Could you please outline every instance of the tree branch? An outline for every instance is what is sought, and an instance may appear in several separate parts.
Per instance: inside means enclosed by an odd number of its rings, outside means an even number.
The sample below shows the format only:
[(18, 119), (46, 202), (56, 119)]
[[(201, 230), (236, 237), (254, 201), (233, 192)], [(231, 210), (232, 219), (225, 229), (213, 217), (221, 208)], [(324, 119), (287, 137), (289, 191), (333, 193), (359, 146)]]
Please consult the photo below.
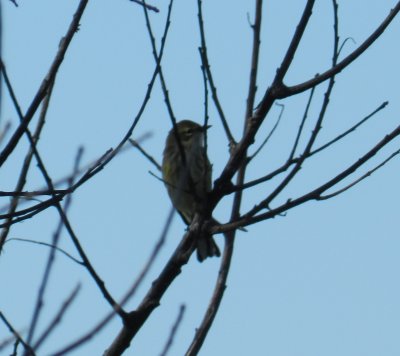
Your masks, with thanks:
[(251, 225), (258, 222), (273, 218), (278, 215), (286, 211), (311, 200), (320, 200), (322, 194), (349, 176), (353, 173), (374, 156), (384, 147), (390, 142), (400, 135), (400, 126), (398, 126), (375, 145), (372, 149), (367, 152), (359, 159), (343, 171), (328, 181), (317, 188), (296, 199), (290, 199), (285, 203), (265, 213), (260, 214), (253, 217), (247, 213), (242, 216), (235, 222), (212, 227), (210, 230), (211, 233), (221, 233), (242, 227)]
[(314, 78), (300, 84), (292, 86), (279, 88), (274, 94), (276, 98), (282, 98), (294, 95), (305, 91), (320, 84), (326, 80), (336, 75), (351, 64), (355, 60), (362, 54), (379, 38), (399, 12), (400, 10), (400, 0), (389, 14), (372, 34), (355, 50), (341, 61), (331, 68), (323, 73)]
[(42, 82), (39, 89), (27, 111), (22, 121), (3, 150), (0, 154), (0, 167), (1, 167), (15, 148), (28, 126), (40, 104), (46, 95), (49, 87), (54, 80), (57, 72), (64, 58), (66, 52), (73, 37), (77, 31), (79, 24), (81, 18), (88, 2), (88, 0), (80, 0), (78, 7), (73, 17), (73, 19), (66, 34), (62, 39), (60, 43), (59, 48), (47, 75)]

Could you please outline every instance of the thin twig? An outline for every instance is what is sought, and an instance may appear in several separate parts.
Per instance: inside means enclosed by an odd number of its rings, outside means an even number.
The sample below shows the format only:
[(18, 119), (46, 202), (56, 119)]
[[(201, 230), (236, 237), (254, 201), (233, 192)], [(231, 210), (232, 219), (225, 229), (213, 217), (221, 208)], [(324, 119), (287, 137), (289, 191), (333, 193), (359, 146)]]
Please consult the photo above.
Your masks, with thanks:
[(128, 0), (130, 1), (138, 4), (146, 8), (151, 11), (153, 11), (157, 13), (159, 12), (159, 9), (157, 7), (150, 5), (147, 4), (142, 1), (138, 0)]
[(313, 87), (310, 92), (310, 95), (305, 109), (303, 115), (295, 141), (289, 157), (288, 161), (292, 161), (294, 157), (300, 138), (304, 127), (304, 125), (308, 116), (309, 109), (314, 95), (315, 89), (315, 87)]
[(182, 304), (179, 310), (178, 315), (171, 329), (169, 337), (165, 345), (163, 350), (160, 355), (161, 356), (167, 356), (168, 353), (173, 343), (177, 330), (183, 319), (183, 316), (186, 308), (184, 304)]
[(389, 104), (386, 100), (384, 103), (383, 103), (376, 109), (371, 113), (366, 116), (361, 120), (347, 130), (337, 136), (333, 139), (322, 145), (316, 149), (311, 152), (310, 153), (310, 157), (311, 156), (325, 149), (343, 138), (355, 130), (367, 121), (377, 113), (383, 109)]
[[(205, 71), (203, 65), (201, 65), (202, 76), (203, 78), (204, 98), (204, 113), (203, 126), (206, 127), (210, 127), (208, 126), (209, 118), (209, 102), (208, 83), (208, 79)], [(203, 148), (204, 152), (204, 156), (208, 157), (207, 156), (208, 146), (208, 130), (204, 130), (204, 146)], [(198, 50), (201, 52), (201, 49)]]
[(161, 171), (161, 167), (159, 163), (156, 161), (154, 157), (153, 157), (149, 154), (141, 147), (140, 143), (132, 139), (129, 139), (129, 141), (132, 145), (134, 147), (138, 149), (159, 171)]
[(81, 286), (82, 285), (78, 284), (77, 285), (68, 297), (62, 304), (59, 310), (56, 314), (52, 321), (49, 323), (48, 327), (44, 330), (42, 334), (37, 340), (33, 346), (34, 350), (38, 350), (38, 349), (41, 345), (55, 329), (60, 323), (62, 319), (69, 307), (75, 299), (77, 296), (79, 291), (80, 291)]
[(338, 55), (339, 57), (342, 50), (348, 41), (351, 40), (355, 46), (356, 44), (356, 40), (355, 42), (354, 38), (350, 37), (349, 37), (345, 38), (345, 39), (340, 46), (338, 53)]
[(248, 163), (256, 157), (261, 151), (268, 142), (273, 135), (280, 123), (281, 119), (282, 118), (285, 106), (282, 104), (276, 103), (276, 105), (281, 106), (281, 109), (277, 119), (274, 125), (269, 133), (258, 148), (252, 155), (247, 158), (247, 163)]
[[(8, 120), (5, 124), (4, 128), (0, 130), (0, 145), (4, 139), (7, 135), (11, 128), (11, 122), (9, 121)], [(2, 72), (1, 72), (2, 74), (4, 73)]]
[(4, 243), (6, 244), (12, 241), (17, 241), (30, 243), (44, 246), (49, 247), (63, 254), (74, 262), (80, 265), (84, 266), (84, 263), (73, 256), (61, 248), (52, 244), (40, 241), (22, 238), (18, 238), (12, 237), (14, 238), (10, 238)]
[(202, 0), (198, 0), (198, 18), (200, 34), (201, 42), (201, 47), (199, 48), (202, 65), (202, 72), (207, 76), (211, 91), (213, 100), (218, 113), (226, 135), (228, 139), (231, 149), (236, 145), (236, 141), (235, 141), (230, 129), (217, 93), (217, 89), (214, 81), (208, 57), (206, 42), (203, 17), (202, 10)]
[[(55, 189), (54, 191), (48, 190), (26, 191), (0, 191), (0, 197), (15, 197), (15, 196), (28, 198), (32, 198), (38, 196), (45, 196), (61, 194), (67, 194), (73, 192), (69, 189)], [(3, 208), (0, 208), (0, 211), (4, 210), (4, 206)]]
[[(11, 217), (15, 218), (9, 223), (0, 224), (0, 227), (4, 227), (10, 224), (13, 224), (20, 221), (30, 218), (35, 215), (51, 206), (55, 205), (57, 201), (61, 201), (64, 196), (60, 194), (59, 195), (55, 195), (47, 200), (25, 209), (19, 210), (12, 214), (7, 213), (5, 214), (0, 214), (0, 219), (7, 219)], [(15, 217), (22, 216), (20, 219)]]
[(2, 320), (9, 330), (20, 343), (24, 346), (25, 350), (25, 351), (29, 352), (30, 355), (34, 356), (35, 354), (34, 350), (31, 347), (28, 343), (26, 343), (19, 333), (16, 330), (1, 311), (0, 312), (0, 319)]
[(336, 191), (332, 193), (324, 195), (322, 195), (317, 199), (320, 200), (325, 200), (330, 199), (344, 192), (353, 187), (365, 179), (369, 177), (379, 169), (382, 167), (400, 153), (400, 149), (391, 154), (391, 155), (379, 164), (354, 181), (343, 188)]
[(15, 339), (14, 345), (13, 352), (10, 356), (18, 356), (17, 353), (18, 347), (20, 343), (18, 339)]
[[(169, 92), (167, 88), (161, 64), (159, 60), (159, 55), (157, 51), (156, 41), (153, 32), (148, 12), (144, 6), (144, 12), (147, 30), (152, 48), (153, 57), (159, 69), (158, 74), (160, 81), (164, 99), (172, 126), (172, 127), (178, 147), (180, 153), (180, 157), (184, 166), (186, 166), (186, 157), (185, 153), (177, 127), (177, 120), (175, 115), (173, 111), (172, 105), (169, 96)], [(168, 32), (170, 25), (171, 21), (170, 20), (172, 12), (173, 0), (170, 0), (169, 4), (168, 11), (165, 28), (163, 36), (161, 40), (161, 46), (163, 47), (166, 42), (166, 36)]]

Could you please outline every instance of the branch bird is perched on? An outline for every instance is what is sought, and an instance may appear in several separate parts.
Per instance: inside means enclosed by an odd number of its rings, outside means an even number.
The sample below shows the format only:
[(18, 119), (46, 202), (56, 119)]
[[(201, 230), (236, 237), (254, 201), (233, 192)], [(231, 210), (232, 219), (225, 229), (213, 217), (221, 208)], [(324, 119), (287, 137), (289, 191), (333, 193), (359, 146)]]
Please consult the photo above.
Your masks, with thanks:
[[(198, 212), (207, 194), (211, 189), (211, 180), (212, 168), (204, 149), (204, 134), (208, 127), (200, 125), (190, 120), (184, 120), (177, 123), (176, 130), (171, 129), (167, 137), (163, 155), (162, 170), (163, 178), (170, 198), (174, 206), (188, 225), (192, 222), (196, 212)], [(197, 240), (197, 257), (201, 263), (205, 258), (215, 256), (220, 256), (219, 249), (211, 235), (200, 235)], [(182, 150), (184, 154), (184, 159), (182, 156)], [(179, 138), (177, 142), (177, 134)]]

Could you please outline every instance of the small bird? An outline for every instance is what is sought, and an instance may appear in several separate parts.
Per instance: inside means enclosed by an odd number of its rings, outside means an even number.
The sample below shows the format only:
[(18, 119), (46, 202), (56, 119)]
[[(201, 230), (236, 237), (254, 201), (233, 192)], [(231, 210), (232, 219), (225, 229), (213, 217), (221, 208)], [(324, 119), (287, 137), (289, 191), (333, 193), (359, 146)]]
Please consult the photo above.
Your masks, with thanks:
[[(176, 127), (177, 133), (172, 128), (167, 137), (163, 155), (162, 168), (162, 173), (164, 182), (173, 205), (180, 214), (187, 225), (191, 223), (196, 213), (200, 209), (207, 194), (211, 189), (211, 183), (212, 167), (204, 149), (204, 135), (209, 126), (202, 126), (190, 120), (184, 120), (177, 123)], [(220, 256), (220, 251), (211, 235), (199, 235), (197, 242), (197, 258), (201, 263), (206, 257)], [(179, 138), (181, 149), (177, 140), (177, 134)], [(184, 153), (184, 160), (182, 157), (182, 150)]]

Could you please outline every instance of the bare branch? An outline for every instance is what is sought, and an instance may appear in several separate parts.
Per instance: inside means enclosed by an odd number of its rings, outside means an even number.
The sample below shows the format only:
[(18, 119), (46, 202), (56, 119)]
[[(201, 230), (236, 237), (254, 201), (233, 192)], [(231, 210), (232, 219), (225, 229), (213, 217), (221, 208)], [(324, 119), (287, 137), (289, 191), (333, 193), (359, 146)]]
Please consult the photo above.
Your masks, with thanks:
[[(151, 267), (156, 259), (164, 244), (174, 215), (175, 210), (172, 207), (166, 219), (166, 222), (158, 240), (148, 260), (134, 282), (132, 286), (121, 300), (119, 305), (123, 307), (128, 301), (134, 295), (148, 273)], [(80, 346), (95, 336), (100, 330), (104, 328), (115, 315), (115, 311), (114, 310), (109, 313), (93, 328), (78, 339), (63, 348), (63, 349), (52, 354), (55, 356), (60, 356)], [(113, 344), (107, 352), (114, 352), (115, 349), (121, 350), (125, 347), (115, 340)], [(126, 335), (122, 331), (121, 334)]]
[[(36, 301), (35, 307), (30, 325), (28, 332), (27, 341), (28, 345), (32, 343), (37, 324), (44, 304), (44, 297), (45, 293), (54, 264), (55, 256), (55, 249), (51, 249), (49, 254), (38, 293)], [(64, 223), (63, 219), (61, 218), (57, 227), (53, 235), (52, 244), (53, 246), (57, 247), (61, 233)], [(77, 153), (76, 159), (75, 160), (73, 172), (76, 174), (82, 157), (83, 149), (79, 149)], [(66, 198), (64, 209), (66, 213), (70, 205), (71, 201), (71, 194)], [(47, 172), (43, 171), (44, 175), (47, 175)], [(49, 186), (50, 190), (52, 188), (50, 182)], [(71, 186), (73, 183), (72, 178), (70, 184)], [(46, 180), (50, 178), (47, 177)]]
[[(45, 120), (51, 97), (54, 81), (49, 86), (45, 96), (38, 122), (35, 132), (33, 136), (27, 127), (25, 132), (31, 145), (25, 157), (18, 180), (15, 191), (22, 191), (25, 185), (26, 180), (36, 148), (36, 144), (40, 137), (41, 132), (44, 126)], [(16, 211), (19, 201), (19, 197), (17, 194), (12, 200), (8, 210), (10, 216), (6, 221), (6, 225), (2, 231), (0, 237), (0, 251), (1, 251), (6, 240), (11, 226), (12, 216)], [(22, 111), (15, 94), (14, 90), (7, 73), (6, 66), (2, 63), (3, 74), (7, 88), (11, 97), (13, 104), (21, 122), (24, 120)]]
[(123, 351), (129, 347), (131, 341), (155, 308), (160, 304), (160, 300), (170, 285), (181, 272), (181, 267), (186, 264), (195, 248), (194, 240), (199, 233), (199, 229), (200, 225), (198, 221), (198, 215), (197, 214), (189, 229), (156, 280), (154, 280), (149, 290), (136, 310), (128, 314), (128, 319), (118, 335), (104, 355), (109, 356), (121, 355)]
[(208, 79), (212, 95), (213, 100), (221, 121), (223, 127), (231, 148), (235, 146), (236, 143), (230, 129), (226, 118), (221, 104), (217, 94), (217, 89), (213, 77), (208, 57), (206, 42), (204, 27), (203, 19), (202, 6), (202, 0), (197, 0), (198, 8), (198, 18), (200, 34), (201, 41), (201, 45), (199, 49), (201, 61), (202, 61), (202, 72)]
[(35, 343), (33, 349), (37, 350), (41, 345), (55, 329), (62, 319), (69, 307), (75, 299), (77, 296), (79, 291), (80, 291), (81, 286), (79, 283), (73, 290), (66, 300), (63, 303), (53, 319), (49, 324), (47, 328), (44, 330), (42, 334)]
[(383, 103), (376, 109), (357, 123), (351, 127), (350, 128), (326, 143), (311, 152), (310, 153), (310, 157), (311, 156), (321, 151), (326, 149), (328, 147), (337, 142), (352, 132), (353, 132), (377, 113), (382, 110), (389, 104), (386, 100), (384, 103)]
[(303, 36), (309, 20), (312, 14), (312, 10), (315, 2), (314, 0), (308, 0), (299, 23), (293, 36), (290, 44), (281, 65), (277, 71), (273, 86), (277, 86), (279, 88), (282, 84), (284, 78), (289, 68), (289, 67), (293, 60), (298, 47)]
[(309, 19), (311, 16), (314, 0), (308, 0), (303, 13), (289, 47), (280, 67), (277, 71), (273, 84), (266, 92), (261, 102), (252, 116), (248, 121), (245, 134), (241, 140), (236, 146), (231, 155), (230, 158), (220, 176), (215, 182), (214, 188), (211, 197), (211, 208), (214, 208), (215, 206), (225, 193), (233, 176), (238, 169), (246, 154), (248, 147), (254, 142), (255, 136), (265, 117), (269, 111), (277, 97), (274, 92), (279, 88), (283, 87), (282, 80), (287, 71), (289, 66), (292, 61), (297, 48), (303, 35)]
[[(2, 214), (0, 215), (0, 219), (7, 219), (11, 217), (15, 218), (10, 223), (6, 223), (0, 224), (0, 227), (4, 227), (10, 224), (13, 224), (20, 221), (27, 219), (52, 206), (57, 202), (62, 200), (63, 199), (63, 195), (54, 195), (53, 197), (43, 202), (37, 204), (31, 207), (18, 211), (13, 214)], [(23, 216), (20, 218), (16, 218), (14, 217), (21, 216)]]
[[(159, 55), (157, 51), (156, 41), (153, 32), (148, 12), (146, 8), (144, 8), (144, 13), (148, 32), (152, 48), (153, 57), (159, 69), (158, 74), (160, 80), (165, 102), (170, 118), (177, 140), (180, 152), (183, 162), (185, 162), (185, 156), (182, 144), (178, 135), (176, 125), (177, 122), (176, 117), (173, 111), (171, 102), (169, 96), (169, 92), (167, 88), (161, 64), (159, 60)], [(167, 17), (166, 20), (164, 33), (161, 41), (162, 45), (160, 46), (164, 46), (166, 42), (166, 38), (170, 25), (171, 21), (170, 20), (172, 12), (173, 0), (170, 0)]]
[[(65, 36), (61, 41), (58, 51), (50, 68), (48, 73), (42, 82), (39, 89), (25, 115), (23, 120), (14, 133), (4, 149), (0, 154), (0, 167), (2, 166), (14, 149), (27, 128), (41, 102), (45, 97), (49, 87), (54, 81), (58, 70), (64, 58), (66, 52), (79, 25), (80, 20), (87, 4), (89, 0), (81, 0), (75, 13), (73, 19)], [(3, 69), (2, 62), (0, 67)]]
[[(330, 77), (328, 88), (325, 93), (323, 102), (320, 111), (318, 119), (315, 124), (314, 129), (303, 152), (293, 168), (289, 173), (267, 198), (263, 200), (247, 213), (250, 216), (254, 215), (263, 209), (268, 208), (270, 203), (284, 190), (300, 170), (303, 163), (309, 155), (317, 137), (321, 129), (330, 98), (335, 82), (334, 77)], [(337, 7), (334, 7), (334, 41), (333, 56), (332, 60), (333, 66), (336, 64), (337, 60), (339, 45), (338, 26)]]
[(314, 78), (300, 84), (288, 87), (279, 88), (274, 94), (276, 98), (281, 98), (291, 96), (305, 91), (315, 86), (336, 75), (348, 66), (362, 54), (379, 38), (399, 12), (400, 10), (400, 0), (389, 14), (372, 34), (355, 50), (341, 61), (331, 68), (323, 73)]
[(258, 222), (272, 218), (286, 211), (311, 200), (319, 200), (322, 194), (352, 174), (373, 157), (384, 147), (390, 142), (400, 135), (400, 125), (388, 134), (371, 149), (355, 162), (346, 169), (322, 185), (300, 197), (295, 199), (290, 199), (285, 203), (273, 209), (271, 209), (267, 212), (252, 217), (250, 214), (246, 213), (235, 222), (212, 227), (210, 230), (211, 233), (220, 233), (239, 228), (239, 227), (251, 225)]
[[(247, 188), (253, 187), (259, 184), (270, 180), (279, 174), (284, 172), (293, 164), (297, 163), (300, 157), (296, 157), (289, 160), (283, 165), (266, 175), (257, 179), (248, 182), (241, 185), (232, 186), (229, 190), (225, 192), (230, 193), (240, 190), (249, 189)], [(322, 151), (354, 131), (363, 124), (378, 113), (381, 110), (385, 108), (388, 102), (384, 102), (376, 109), (350, 128), (339, 135), (325, 144), (317, 148), (309, 153), (308, 158)]]

